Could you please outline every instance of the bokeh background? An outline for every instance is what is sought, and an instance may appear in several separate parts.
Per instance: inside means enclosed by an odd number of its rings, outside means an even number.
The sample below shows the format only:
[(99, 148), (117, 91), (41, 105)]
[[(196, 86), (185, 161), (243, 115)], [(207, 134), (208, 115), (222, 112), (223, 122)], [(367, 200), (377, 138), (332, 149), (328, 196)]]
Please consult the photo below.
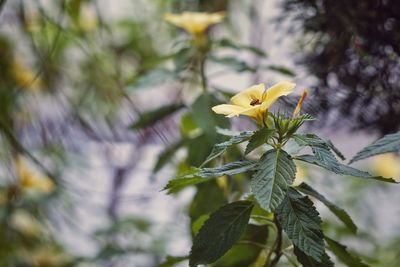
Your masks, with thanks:
[[(189, 188), (171, 196), (160, 190), (182, 167), (182, 159), (188, 157), (191, 163), (201, 162), (209, 151), (201, 151), (203, 139), (196, 139), (188, 146), (199, 151), (200, 159), (187, 154), (179, 138), (193, 128), (186, 111), (202, 91), (190, 75), (191, 68), (181, 62), (190, 51), (181, 48), (189, 35), (164, 21), (164, 13), (188, 11), (226, 12), (226, 20), (209, 31), (210, 38), (221, 41), (206, 69), (209, 87), (226, 97), (260, 81), (269, 85), (283, 79), (296, 82), (299, 92), (306, 87), (310, 90), (303, 109), (319, 119), (304, 129), (316, 131), (322, 137), (331, 139), (349, 159), (363, 147), (385, 134), (400, 131), (400, 2), (394, 0), (336, 1), (308, 0), (185, 0), (0, 0), (0, 12), (0, 266), (127, 266), (140, 267), (159, 266), (168, 255), (185, 256), (190, 251), (194, 210), (201, 211), (200, 188)], [(400, 263), (400, 196), (398, 187), (350, 177), (338, 177), (321, 171), (300, 166), (302, 179), (312, 181), (314, 185), (351, 214), (359, 228), (358, 236), (351, 235), (323, 206), (317, 206), (324, 218), (324, 230), (342, 240), (372, 266), (397, 267)], [(400, 177), (400, 159), (393, 153), (361, 162), (357, 166), (383, 176)], [(254, 127), (248, 120), (239, 118), (233, 121), (233, 129), (242, 130)], [(280, 103), (282, 108), (293, 106), (294, 100), (288, 98)], [(148, 112), (167, 107), (149, 116)]]

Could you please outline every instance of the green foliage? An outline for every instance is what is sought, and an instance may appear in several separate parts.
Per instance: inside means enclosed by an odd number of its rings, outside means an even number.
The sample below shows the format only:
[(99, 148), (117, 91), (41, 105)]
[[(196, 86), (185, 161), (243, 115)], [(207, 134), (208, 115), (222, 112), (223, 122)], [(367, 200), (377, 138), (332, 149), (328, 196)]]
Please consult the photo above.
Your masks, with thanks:
[(293, 139), (301, 146), (319, 147), (325, 149), (331, 149), (340, 159), (345, 160), (345, 158), (341, 152), (333, 145), (331, 141), (326, 141), (314, 134), (293, 134)]
[(229, 67), (238, 72), (243, 72), (247, 71), (251, 72), (255, 72), (257, 70), (253, 67), (248, 65), (246, 62), (235, 57), (227, 57), (229, 56), (224, 57), (220, 57), (212, 56), (214, 57), (210, 57), (210, 60), (216, 63)]
[(347, 212), (343, 209), (331, 202), (306, 183), (302, 182), (298, 187), (295, 188), (297, 189), (303, 193), (316, 198), (317, 199), (327, 206), (331, 212), (337, 216), (348, 228), (351, 232), (355, 234), (357, 231), (357, 227)]
[(127, 89), (129, 91), (134, 91), (146, 89), (149, 89), (156, 86), (159, 86), (165, 83), (175, 79), (177, 78), (177, 76), (175, 72), (164, 68), (157, 68), (147, 72), (146, 74), (140, 76), (134, 81), (132, 85), (128, 86)]
[(325, 247), (323, 239), (324, 236), (322, 232), (321, 224), (322, 222), (317, 211), (312, 202), (308, 197), (302, 195), (292, 188), (289, 188), (285, 197), (281, 204), (276, 211), (278, 219), (290, 239), (297, 248), (318, 262), (322, 262), (323, 256), (325, 252)]
[(144, 128), (148, 127), (170, 115), (184, 107), (184, 105), (182, 104), (175, 104), (174, 102), (174, 104), (163, 106), (154, 110), (144, 113), (140, 114), (139, 119), (133, 123), (131, 124), (130, 128), (134, 129), (135, 130)]
[(271, 70), (280, 74), (281, 74), (292, 77), (296, 76), (296, 75), (293, 71), (288, 68), (281, 66), (273, 65), (269, 65), (271, 66), (266, 66), (267, 69)]
[[(324, 161), (319, 160), (316, 156), (310, 155), (303, 155), (295, 157), (296, 160), (300, 160), (323, 168), (329, 171), (333, 172), (337, 174), (350, 176), (376, 180), (391, 183), (399, 183), (392, 178), (387, 178), (380, 176), (376, 176), (372, 175), (367, 172), (359, 170), (355, 168), (339, 163), (336, 159), (334, 161), (330, 155), (324, 158)], [(318, 154), (320, 157), (326, 155), (323, 153)]]
[(329, 256), (325, 253), (323, 255), (321, 261), (318, 261), (311, 257), (306, 254), (296, 246), (294, 246), (294, 254), (296, 255), (297, 259), (302, 265), (304, 267), (334, 267), (334, 265)]
[(190, 254), (190, 259), (189, 264), (191, 267), (201, 264), (208, 264), (214, 262), (228, 251), (239, 239), (245, 229), (250, 217), (251, 211), (253, 207), (253, 203), (249, 201), (238, 201), (226, 205), (210, 215), (210, 217), (204, 224), (195, 238), (193, 244)]
[(273, 149), (266, 152), (261, 158), (257, 166), (257, 171), (252, 178), (251, 183), (251, 189), (261, 207), (268, 211), (274, 211), (281, 203), (285, 197), (288, 186), (291, 185), (295, 177), (296, 169), (294, 162), (288, 154), (284, 150), (278, 149)]
[(213, 149), (210, 154), (202, 165), (203, 166), (215, 159), (221, 155), (226, 151), (228, 147), (241, 143), (248, 140), (252, 135), (253, 137), (253, 132), (249, 131), (245, 132), (243, 132), (236, 136), (231, 137), (228, 141), (214, 145)]
[(251, 137), (247, 146), (246, 147), (245, 154), (248, 154), (255, 149), (264, 144), (268, 142), (267, 141), (275, 132), (275, 130), (274, 129), (262, 128), (254, 133)]
[(399, 133), (389, 134), (384, 136), (383, 138), (379, 139), (373, 143), (368, 146), (364, 148), (360, 151), (351, 159), (350, 163), (352, 163), (359, 160), (371, 157), (376, 155), (393, 152), (399, 152), (400, 150), (400, 132), (397, 132)]
[(328, 247), (328, 249), (334, 253), (339, 259), (349, 267), (368, 267), (368, 265), (362, 262), (360, 258), (348, 252), (347, 247), (334, 240), (330, 238), (325, 236), (325, 239), (327, 243)]
[(216, 262), (211, 266), (216, 267), (238, 267), (249, 266), (256, 261), (260, 253), (262, 252), (264, 244), (267, 242), (269, 231), (268, 225), (260, 225), (248, 224), (244, 232), (238, 242), (223, 256)]
[(226, 38), (224, 39), (222, 39), (216, 42), (216, 45), (225, 48), (229, 48), (233, 49), (237, 51), (242, 51), (242, 50), (251, 52), (257, 56), (262, 57), (267, 57), (267, 54), (263, 51), (257, 48), (252, 46), (242, 45), (238, 44), (233, 41)]
[(172, 144), (163, 151), (158, 157), (158, 159), (153, 169), (153, 173), (159, 172), (158, 171), (162, 168), (168, 163), (170, 162), (172, 158), (178, 150), (186, 144), (187, 140), (183, 138), (183, 139), (180, 140)]

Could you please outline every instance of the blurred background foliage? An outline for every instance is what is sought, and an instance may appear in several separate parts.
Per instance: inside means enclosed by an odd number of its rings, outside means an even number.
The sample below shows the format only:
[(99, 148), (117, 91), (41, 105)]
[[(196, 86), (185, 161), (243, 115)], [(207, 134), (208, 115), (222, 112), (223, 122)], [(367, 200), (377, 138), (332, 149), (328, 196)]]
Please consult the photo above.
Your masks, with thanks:
[[(227, 100), (236, 91), (253, 83), (281, 79), (290, 79), (311, 87), (312, 94), (308, 101), (308, 112), (321, 118), (313, 127), (328, 132), (334, 127), (357, 131), (357, 134), (384, 134), (398, 131), (400, 123), (399, 66), (400, 4), (393, 0), (369, 1), (312, 1), (288, 0), (267, 4), (260, 0), (247, 1), (231, 0), (136, 0), (128, 1), (84, 0), (55, 1), (1, 0), (0, 5), (0, 144), (0, 217), (1, 221), (0, 266), (171, 266), (183, 263), (190, 247), (190, 240), (210, 213), (243, 193), (248, 185), (248, 175), (238, 175), (229, 180), (226, 176), (181, 192), (171, 192), (176, 200), (159, 192), (170, 178), (189, 171), (190, 166), (198, 166), (206, 159), (215, 143), (226, 140), (227, 136), (215, 133), (215, 127), (242, 130), (254, 129), (253, 125), (242, 119), (228, 120), (211, 112), (209, 107)], [(309, 179), (339, 203), (345, 205), (360, 225), (359, 235), (355, 236), (323, 210), (325, 231), (344, 240), (372, 266), (398, 266), (400, 229), (392, 226), (382, 235), (382, 220), (398, 220), (400, 211), (392, 208), (378, 214), (375, 197), (388, 197), (382, 205), (395, 204), (394, 189), (373, 182), (366, 184), (354, 179), (338, 180), (318, 170), (304, 170), (304, 179)], [(164, 13), (171, 12), (177, 13), (188, 10), (213, 12), (227, 11), (226, 22), (209, 30), (210, 42), (199, 49), (183, 31), (164, 22)], [(259, 248), (242, 241), (214, 266), (259, 266), (258, 259), (265, 256)], [(395, 154), (376, 158), (369, 166), (371, 171), (384, 176), (399, 177), (398, 158)], [(261, 225), (250, 225), (242, 239), (262, 244), (269, 237), (268, 228)], [(244, 151), (233, 147), (223, 160), (228, 162), (242, 157)], [(290, 50), (275, 57), (273, 51)], [(294, 99), (281, 103), (292, 107)], [(291, 45), (282, 45), (284, 39), (289, 39)], [(288, 260), (282, 262), (282, 266), (291, 266)], [(288, 62), (292, 56), (297, 65)], [(349, 134), (342, 139), (355, 138)]]

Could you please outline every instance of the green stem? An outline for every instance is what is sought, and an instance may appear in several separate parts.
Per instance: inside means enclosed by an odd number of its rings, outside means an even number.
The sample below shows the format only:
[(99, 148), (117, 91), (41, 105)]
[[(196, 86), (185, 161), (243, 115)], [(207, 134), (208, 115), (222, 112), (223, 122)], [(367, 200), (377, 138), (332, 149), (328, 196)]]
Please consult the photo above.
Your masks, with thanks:
[[(264, 267), (275, 267), (279, 261), (281, 256), (282, 256), (282, 248), (283, 240), (282, 233), (282, 229), (278, 221), (274, 215), (274, 219), (273, 221), (276, 227), (276, 230), (277, 236), (273, 245), (267, 256), (266, 261)], [(271, 257), (274, 252), (275, 256), (271, 261)]]
[(203, 91), (203, 92), (207, 92), (207, 78), (205, 72), (205, 68), (206, 58), (205, 54), (201, 54), (200, 63), (200, 71), (201, 83)]

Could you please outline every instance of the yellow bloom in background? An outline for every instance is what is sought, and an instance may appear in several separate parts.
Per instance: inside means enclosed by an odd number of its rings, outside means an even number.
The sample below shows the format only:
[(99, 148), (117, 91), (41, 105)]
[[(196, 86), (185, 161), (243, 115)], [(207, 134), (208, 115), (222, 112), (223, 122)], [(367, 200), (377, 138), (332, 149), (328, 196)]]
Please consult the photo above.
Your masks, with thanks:
[(46, 176), (42, 176), (38, 175), (29, 169), (27, 165), (21, 156), (18, 156), (16, 162), (16, 172), (19, 182), (20, 186), (25, 189), (47, 194), (53, 192), (55, 187), (53, 182), (50, 178)]
[(298, 164), (296, 164), (296, 175), (294, 180), (292, 184), (292, 186), (299, 186), (301, 183), (306, 181), (307, 179), (307, 173), (306, 169), (302, 166)]
[(248, 116), (254, 119), (261, 124), (263, 124), (264, 114), (269, 107), (277, 101), (279, 97), (288, 95), (288, 94), (292, 93), (295, 86), (295, 84), (287, 81), (283, 81), (274, 85), (266, 90), (264, 84), (255, 85), (239, 93), (231, 98), (230, 100), (232, 104), (224, 104), (215, 106), (211, 109), (216, 113), (226, 115), (229, 119), (236, 116), (243, 115)]
[(378, 175), (385, 177), (391, 177), (396, 179), (396, 181), (399, 180), (400, 176), (400, 158), (394, 154), (390, 153), (386, 154), (384, 154), (376, 156), (372, 159), (372, 163), (371, 167), (373, 172)]
[(11, 220), (11, 224), (14, 229), (22, 233), (23, 234), (30, 236), (38, 236), (41, 232), (41, 226), (38, 222), (32, 215), (27, 212), (23, 210), (16, 210), (12, 215)]
[(34, 73), (19, 62), (15, 60), (12, 65), (12, 72), (17, 86), (23, 89), (27, 89), (35, 91), (39, 90), (42, 86), (42, 82), (41, 81)]
[(221, 22), (225, 17), (225, 12), (208, 13), (204, 12), (184, 12), (180, 14), (169, 14), (171, 13), (165, 15), (165, 19), (172, 24), (181, 28), (192, 34), (195, 38), (199, 38), (203, 37), (204, 33), (210, 26)]

